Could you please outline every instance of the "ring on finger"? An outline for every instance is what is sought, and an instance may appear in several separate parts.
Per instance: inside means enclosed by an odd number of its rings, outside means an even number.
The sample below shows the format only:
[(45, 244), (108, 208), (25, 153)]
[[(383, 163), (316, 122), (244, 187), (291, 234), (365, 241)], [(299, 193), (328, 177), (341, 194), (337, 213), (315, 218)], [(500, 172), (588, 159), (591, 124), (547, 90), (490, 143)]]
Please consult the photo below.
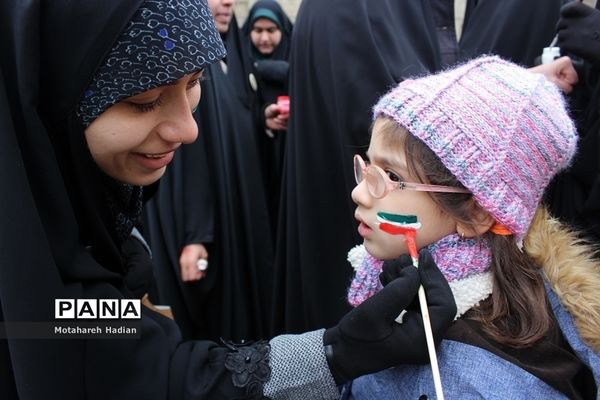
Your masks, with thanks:
[(205, 259), (199, 259), (196, 264), (197, 267), (199, 271), (206, 271), (208, 268), (208, 261)]

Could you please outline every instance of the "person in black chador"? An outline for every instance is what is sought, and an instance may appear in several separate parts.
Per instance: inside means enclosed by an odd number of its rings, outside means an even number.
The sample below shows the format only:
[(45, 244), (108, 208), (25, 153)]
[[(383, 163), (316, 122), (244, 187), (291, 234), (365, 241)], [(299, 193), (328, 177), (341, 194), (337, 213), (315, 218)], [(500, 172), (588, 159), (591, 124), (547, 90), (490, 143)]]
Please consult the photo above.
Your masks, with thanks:
[[(522, 1), (518, 0), (492, 1), (468, 0), (462, 14), (454, 11), (454, 2), (438, 0), (358, 0), (350, 2), (341, 0), (305, 0), (300, 7), (295, 23), (290, 56), (290, 109), (283, 175), (280, 219), (276, 245), (274, 317), (278, 332), (296, 332), (334, 322), (350, 308), (345, 301), (346, 288), (352, 273), (346, 254), (359, 240), (349, 195), (354, 185), (351, 165), (354, 152), (363, 155), (368, 143), (368, 129), (371, 121), (370, 110), (375, 101), (392, 86), (408, 77), (434, 71), (480, 54), (491, 53), (528, 67), (554, 37), (554, 26), (558, 18), (561, 0)], [(318, 193), (319, 203), (313, 200)]]
[[(206, 78), (202, 83), (203, 95), (196, 113), (201, 138), (175, 158), (172, 169), (168, 171), (155, 199), (149, 203), (145, 229), (156, 259), (158, 296), (155, 302), (169, 304), (186, 338), (206, 338), (217, 340), (222, 336), (238, 340), (269, 336), (269, 309), (271, 302), (274, 248), (272, 236), (267, 193), (262, 173), (259, 139), (263, 135), (254, 124), (255, 97), (248, 80), (251, 68), (233, 10), (234, 0), (209, 0), (208, 3), (227, 52), (227, 57), (205, 69)], [(208, 261), (208, 270), (200, 271), (196, 265), (203, 260)]]
[(557, 43), (562, 53), (582, 59), (584, 63), (578, 63), (579, 84), (575, 87), (570, 97), (572, 115), (576, 123), (581, 142), (572, 167), (559, 175), (552, 183), (545, 198), (554, 215), (571, 224), (583, 233), (583, 237), (597, 246), (600, 244), (600, 77), (600, 4), (596, 3), (596, 9), (580, 2), (570, 2), (561, 9), (561, 15), (557, 25), (558, 34)]
[(272, 227), (272, 232), (276, 232), (285, 141), (285, 135), (289, 113), (289, 100), (287, 104), (284, 97), (288, 95), (289, 48), (292, 31), (292, 23), (279, 4), (273, 0), (261, 0), (254, 3), (242, 28), (242, 32), (250, 62), (253, 68), (252, 74), (256, 83), (254, 87), (257, 99), (255, 116), (259, 135), (259, 144), (264, 172), (267, 195), (269, 200), (269, 209)]
[(337, 384), (403, 362), (427, 361), (427, 353), (420, 313), (410, 309), (401, 325), (393, 321), (413, 300), (420, 284), (428, 293), (435, 337), (441, 337), (456, 311), (450, 291), (434, 262), (401, 271), (379, 294), (328, 329), (246, 343), (198, 341), (183, 342), (176, 322), (153, 310), (151, 303), (143, 302), (138, 338), (97, 339), (93, 336), (58, 340), (51, 334), (21, 327), (55, 325), (55, 299), (140, 299), (151, 285), (152, 271), (142, 238), (133, 228), (145, 200), (181, 145), (193, 142), (199, 134), (192, 112), (202, 95), (199, 80), (208, 66), (226, 55), (205, 0), (91, 0), (84, 2), (57, 0), (48, 3), (12, 1), (0, 2), (0, 145), (1, 229), (0, 254), (0, 355), (0, 397), (4, 399), (263, 399), (337, 398)]

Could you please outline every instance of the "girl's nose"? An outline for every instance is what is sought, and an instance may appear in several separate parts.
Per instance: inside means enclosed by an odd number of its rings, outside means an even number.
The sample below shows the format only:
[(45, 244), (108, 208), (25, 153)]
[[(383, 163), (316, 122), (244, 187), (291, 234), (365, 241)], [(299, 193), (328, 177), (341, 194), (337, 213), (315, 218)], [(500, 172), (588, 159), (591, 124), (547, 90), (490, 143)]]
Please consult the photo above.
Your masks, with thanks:
[(373, 198), (369, 193), (367, 185), (366, 180), (362, 179), (364, 180), (358, 184), (352, 191), (351, 196), (353, 201), (358, 205), (365, 207), (370, 207), (372, 204)]

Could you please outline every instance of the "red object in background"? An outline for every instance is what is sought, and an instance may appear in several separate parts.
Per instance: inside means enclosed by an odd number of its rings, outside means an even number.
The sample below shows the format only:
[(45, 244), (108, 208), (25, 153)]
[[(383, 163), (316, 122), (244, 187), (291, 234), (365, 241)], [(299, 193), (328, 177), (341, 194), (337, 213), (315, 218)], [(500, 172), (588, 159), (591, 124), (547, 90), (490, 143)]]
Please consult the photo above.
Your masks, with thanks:
[(280, 114), (286, 115), (289, 114), (290, 101), (289, 96), (278, 96), (277, 99), (277, 105), (279, 109)]

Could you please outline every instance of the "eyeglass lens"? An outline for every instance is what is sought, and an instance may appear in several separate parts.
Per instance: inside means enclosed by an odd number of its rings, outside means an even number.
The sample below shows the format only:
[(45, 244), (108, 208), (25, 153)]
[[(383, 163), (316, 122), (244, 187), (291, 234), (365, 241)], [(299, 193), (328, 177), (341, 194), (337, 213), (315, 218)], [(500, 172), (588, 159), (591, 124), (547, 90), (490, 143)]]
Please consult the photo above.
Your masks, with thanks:
[[(386, 191), (386, 183), (385, 178), (381, 174), (383, 173), (379, 169), (373, 166), (367, 166), (361, 158), (355, 156), (354, 161), (354, 172), (356, 183), (360, 184), (364, 178), (367, 182), (367, 187), (371, 195), (377, 198), (382, 197)], [(366, 176), (362, 175), (366, 172)]]

